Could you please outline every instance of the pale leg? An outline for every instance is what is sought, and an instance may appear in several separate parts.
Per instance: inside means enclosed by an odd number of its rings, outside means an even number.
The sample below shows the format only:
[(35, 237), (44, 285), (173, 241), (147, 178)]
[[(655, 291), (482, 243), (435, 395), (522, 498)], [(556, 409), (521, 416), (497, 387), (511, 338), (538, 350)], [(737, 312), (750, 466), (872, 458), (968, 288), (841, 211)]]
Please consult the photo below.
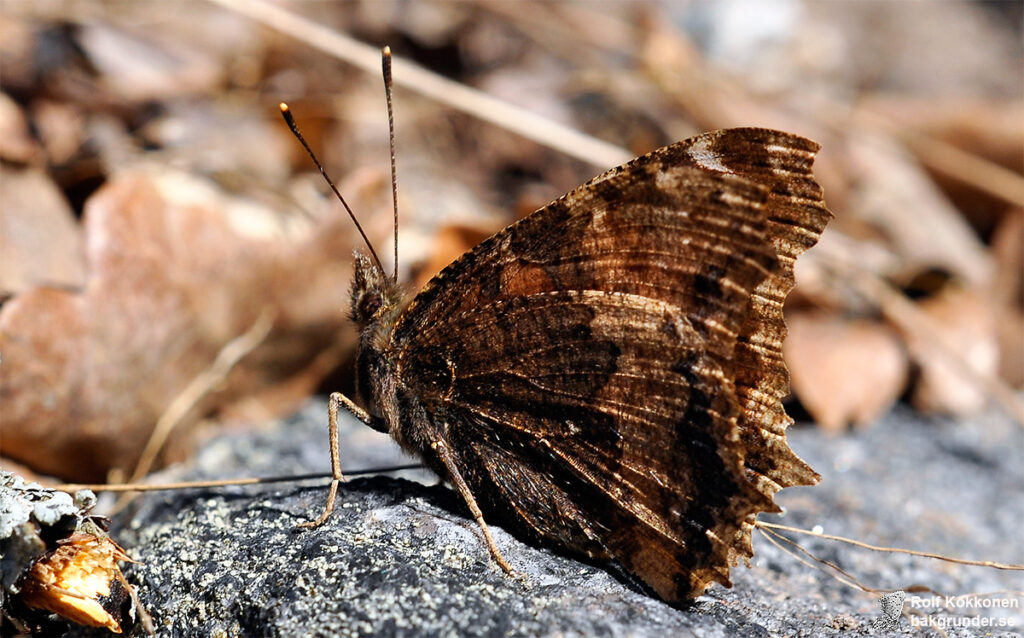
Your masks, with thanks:
[(430, 446), (435, 450), (446, 467), (454, 485), (463, 498), (482, 532), (491, 555), (500, 567), (511, 576), (518, 575), (500, 553), (485, 522), (481, 511), (467, 484), (461, 475), (449, 451), (443, 442), (437, 441)]
[(339, 485), (343, 478), (341, 470), (338, 433), (338, 406), (342, 405), (357, 418), (374, 428), (375, 426), (372, 416), (357, 406), (341, 393), (331, 393), (329, 400), (328, 408), (329, 420), (329, 433), (332, 469), (332, 480), (325, 508), (321, 515), (314, 521), (300, 523), (298, 527), (309, 528), (319, 527), (326, 521), (333, 511)]

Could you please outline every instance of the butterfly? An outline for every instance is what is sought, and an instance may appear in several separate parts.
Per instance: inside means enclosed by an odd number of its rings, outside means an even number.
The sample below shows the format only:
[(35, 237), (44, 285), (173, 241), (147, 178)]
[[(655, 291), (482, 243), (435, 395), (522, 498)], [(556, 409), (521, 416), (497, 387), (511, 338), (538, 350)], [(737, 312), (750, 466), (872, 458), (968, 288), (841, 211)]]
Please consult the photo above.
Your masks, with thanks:
[(752, 556), (751, 530), (758, 513), (780, 511), (772, 497), (782, 487), (814, 484), (821, 478), (788, 447), (784, 432), (791, 422), (780, 401), (788, 392), (788, 375), (780, 348), (786, 333), (781, 306), (793, 283), (794, 259), (814, 244), (831, 217), (811, 170), (818, 144), (790, 133), (743, 127), (707, 133), (667, 146), (602, 174), (487, 239), (445, 268), (412, 298), (374, 259), (357, 252), (350, 310), (358, 329), (357, 388), (368, 409), (335, 392), (329, 404), (334, 479), (321, 523), (329, 516), (341, 474), (337, 451), (337, 412), (343, 406), (373, 428), (386, 433), (457, 489), (478, 523), (496, 563), (512, 571), (492, 540), (485, 519), (499, 521), (525, 539), (597, 561), (614, 561), (666, 602), (680, 603), (698, 596), (714, 581), (730, 587), (730, 567)]

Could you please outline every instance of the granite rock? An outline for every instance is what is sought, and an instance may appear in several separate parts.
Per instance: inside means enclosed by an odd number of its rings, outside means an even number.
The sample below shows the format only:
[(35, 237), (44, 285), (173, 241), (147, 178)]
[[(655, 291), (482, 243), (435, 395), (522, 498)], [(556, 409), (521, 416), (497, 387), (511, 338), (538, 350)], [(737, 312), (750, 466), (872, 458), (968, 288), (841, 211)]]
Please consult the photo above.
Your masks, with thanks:
[[(115, 520), (112, 533), (139, 563), (124, 570), (154, 618), (159, 636), (361, 636), (365, 635), (644, 636), (802, 636), (941, 635), (911, 627), (912, 619), (930, 616), (951, 636), (1015, 636), (1024, 626), (1023, 600), (1004, 594), (994, 597), (1017, 607), (989, 609), (940, 608), (922, 590), (906, 593), (903, 616), (887, 623), (878, 594), (863, 593), (803, 563), (756, 533), (751, 568), (734, 567), (732, 590), (715, 586), (686, 608), (673, 608), (651, 597), (619, 573), (524, 543), (492, 525), (497, 545), (523, 578), (508, 578), (491, 561), (477, 529), (456, 494), (422, 471), (354, 479), (342, 486), (335, 515), (318, 530), (296, 529), (322, 509), (326, 481), (278, 486), (209, 489), (147, 495)], [(819, 487), (786, 489), (777, 497), (787, 512), (761, 519), (825, 531), (869, 542), (1006, 562), (1023, 563), (1020, 523), (1024, 518), (1024, 446), (1020, 428), (995, 415), (965, 422), (930, 420), (899, 410), (872, 428), (837, 437), (812, 428), (791, 428), (790, 444), (825, 477)], [(326, 409), (321, 401), (272, 429), (220, 437), (205, 447), (191, 467), (164, 473), (167, 479), (269, 475), (327, 470)], [(958, 566), (896, 554), (880, 554), (821, 539), (795, 537), (805, 549), (842, 567), (865, 584), (882, 590), (926, 586), (945, 595), (1024, 589), (1022, 573)], [(408, 462), (388, 439), (349, 419), (343, 423), (341, 448), (344, 467), (353, 469)], [(74, 635), (100, 635), (78, 629)]]

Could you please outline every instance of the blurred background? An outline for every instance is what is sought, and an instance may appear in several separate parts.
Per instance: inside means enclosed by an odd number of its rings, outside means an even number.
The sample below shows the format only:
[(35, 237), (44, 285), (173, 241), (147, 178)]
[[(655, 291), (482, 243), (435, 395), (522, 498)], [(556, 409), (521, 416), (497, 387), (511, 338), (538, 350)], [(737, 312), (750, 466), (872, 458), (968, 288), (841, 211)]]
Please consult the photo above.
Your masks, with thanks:
[(814, 170), (837, 219), (798, 265), (798, 287), (789, 300), (786, 355), (793, 379), (792, 415), (834, 432), (870, 426), (900, 401), (923, 414), (963, 417), (994, 410), (1024, 422), (1024, 58), (1022, 1), (802, 2), (797, 0), (701, 2), (244, 2), (187, 0), (179, 3), (4, 0), (0, 13), (0, 465), (23, 473), (77, 481), (125, 480), (189, 455), (211, 432), (291, 414), (316, 393), (350, 389), (355, 331), (347, 317), (352, 251), (362, 246), (347, 217), (282, 121), (277, 106), (282, 100), (360, 218), (387, 267), (392, 259), (388, 131), (378, 49), (387, 43), (394, 50), (401, 276), (411, 291), (486, 236), (615, 164), (699, 132), (729, 126), (781, 127), (824, 145)]

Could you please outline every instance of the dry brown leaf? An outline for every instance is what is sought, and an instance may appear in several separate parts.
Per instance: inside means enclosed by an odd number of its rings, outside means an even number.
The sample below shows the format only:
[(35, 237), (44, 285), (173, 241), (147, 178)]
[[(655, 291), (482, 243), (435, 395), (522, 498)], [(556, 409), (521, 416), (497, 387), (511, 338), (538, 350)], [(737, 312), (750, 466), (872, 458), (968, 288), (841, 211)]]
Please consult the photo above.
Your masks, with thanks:
[(434, 249), (429, 259), (417, 266), (414, 278), (416, 291), (420, 289), (435, 275), (466, 252), (488, 237), (492, 233), (476, 227), (453, 225), (440, 228), (434, 240)]
[(997, 276), (994, 296), (999, 306), (998, 331), (1000, 358), (999, 371), (1002, 378), (1015, 387), (1024, 387), (1024, 209), (1015, 209), (1006, 214), (996, 230), (992, 239), (992, 249), (997, 265)]
[(32, 118), (46, 153), (50, 165), (61, 165), (72, 159), (79, 151), (85, 136), (85, 124), (82, 112), (71, 104), (49, 100), (40, 100), (32, 104)]
[(103, 627), (115, 634), (121, 634), (124, 620), (119, 612), (120, 605), (127, 597), (123, 590), (124, 577), (117, 562), (130, 560), (121, 548), (110, 537), (84, 533), (76, 533), (62, 540), (54, 550), (37, 559), (18, 582), (19, 600), (29, 608), (49, 611), (76, 624), (92, 627)]
[(907, 335), (908, 346), (916, 352), (916, 360), (922, 371), (911, 397), (912, 404), (919, 410), (926, 412), (959, 415), (975, 413), (986, 406), (988, 399), (987, 394), (965, 378), (960, 366), (969, 364), (983, 378), (996, 378), (998, 369), (999, 353), (997, 334), (997, 307), (991, 296), (972, 289), (965, 289), (949, 286), (937, 295), (923, 300), (919, 304), (920, 309), (930, 316), (963, 360), (954, 364), (946, 354), (932, 344), (922, 343), (913, 335)]
[(1024, 388), (1024, 313), (1018, 308), (1014, 309), (1008, 308), (999, 314), (998, 333), (1000, 357), (999, 364), (999, 375), (1010, 384), (1017, 389)]
[(39, 70), (35, 58), (41, 48), (38, 43), (36, 26), (31, 21), (20, 19), (7, 10), (10, 2), (0, 17), (0, 72), (5, 90), (9, 92), (30, 87), (38, 80)]
[(6, 296), (39, 285), (74, 288), (83, 286), (86, 278), (81, 231), (63, 194), (45, 173), (33, 168), (20, 169), (4, 167), (0, 192), (0, 296)]
[(307, 395), (326, 371), (315, 360), (319, 353), (336, 345), (346, 323), (344, 309), (350, 270), (350, 221), (335, 216), (298, 240), (269, 232), (265, 224), (246, 224), (259, 212), (218, 199), (208, 186), (191, 189), (189, 179), (157, 180), (140, 172), (117, 176), (87, 202), (84, 225), (89, 282), (80, 293), (35, 288), (16, 297), (0, 309), (0, 348), (5, 360), (0, 386), (5, 405), (0, 440), (4, 454), (41, 472), (81, 481), (102, 480), (110, 469), (132, 467), (159, 416), (192, 379), (209, 367), (224, 344), (246, 331), (264, 309), (274, 313), (277, 322), (269, 337), (233, 369), (224, 384), (202, 399), (185, 421), (191, 421), (225, 403), (278, 386), (291, 387), (293, 402)]
[(39, 149), (38, 145), (29, 132), (27, 121), (21, 108), (6, 93), (0, 93), (0, 158), (7, 161), (21, 163), (27, 163), (38, 153)]
[(50, 477), (45, 477), (37, 474), (26, 466), (0, 455), (0, 471), (4, 471), (12, 473), (22, 477), (27, 481), (36, 482), (44, 484), (57, 482)]
[(801, 313), (787, 318), (790, 333), (783, 346), (786, 362), (790, 369), (793, 391), (818, 425), (831, 430), (838, 430), (849, 424), (861, 425), (870, 424), (887, 411), (902, 393), (907, 381), (909, 366), (908, 358), (899, 338), (891, 329), (879, 322), (866, 319), (850, 319), (817, 313)]

